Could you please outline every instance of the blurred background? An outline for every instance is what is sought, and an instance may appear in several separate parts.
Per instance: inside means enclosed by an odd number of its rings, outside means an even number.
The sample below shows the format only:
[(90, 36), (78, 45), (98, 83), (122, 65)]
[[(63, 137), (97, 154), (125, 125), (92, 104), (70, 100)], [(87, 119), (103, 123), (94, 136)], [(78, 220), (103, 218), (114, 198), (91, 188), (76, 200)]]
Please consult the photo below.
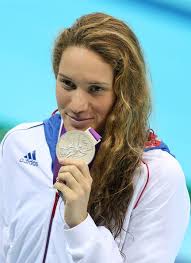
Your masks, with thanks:
[[(153, 101), (153, 113), (150, 119), (151, 126), (159, 136), (169, 147), (181, 164), (185, 173), (188, 187), (191, 190), (190, 163), (190, 149), (191, 123), (190, 119), (191, 109), (190, 105), (191, 91), (190, 85), (191, 55), (191, 0), (128, 0), (109, 0), (105, 1), (97, 0), (76, 0), (72, 1), (56, 0), (52, 1), (22, 0), (0, 0), (0, 83), (0, 141), (7, 130), (19, 123), (23, 122), (40, 121), (47, 118), (56, 107), (55, 94), (55, 81), (51, 65), (51, 56), (54, 40), (60, 30), (72, 24), (77, 17), (90, 12), (105, 12), (124, 20), (134, 31), (138, 37), (143, 48), (151, 80)], [(191, 222), (176, 261), (176, 263), (186, 263), (191, 262)]]

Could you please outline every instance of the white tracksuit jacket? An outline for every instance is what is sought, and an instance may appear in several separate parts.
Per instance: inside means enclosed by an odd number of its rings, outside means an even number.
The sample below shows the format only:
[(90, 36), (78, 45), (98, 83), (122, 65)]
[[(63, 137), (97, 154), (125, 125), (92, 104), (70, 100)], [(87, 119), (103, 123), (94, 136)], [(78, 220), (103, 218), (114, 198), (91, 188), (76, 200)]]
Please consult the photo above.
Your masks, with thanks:
[[(159, 149), (154, 149), (144, 152), (143, 160), (146, 164), (136, 170), (135, 191), (126, 215), (122, 232), (115, 240), (109, 230), (103, 226), (97, 227), (90, 215), (80, 224), (70, 229), (64, 221), (64, 204), (60, 197), (57, 205), (51, 231), (46, 263), (120, 263), (124, 262), (131, 263), (173, 263), (178, 252), (189, 221), (190, 205), (188, 194), (186, 187), (184, 175), (180, 166), (176, 159), (166, 151)], [(0, 159), (0, 263), (42, 263), (52, 209), (56, 191), (53, 187), (52, 161), (55, 156), (55, 145), (57, 140), (61, 117), (57, 114), (43, 123), (22, 124), (11, 130), (5, 137), (1, 144)], [(125, 254), (126, 260), (121, 256), (120, 251)], [(138, 199), (138, 203), (135, 208)]]

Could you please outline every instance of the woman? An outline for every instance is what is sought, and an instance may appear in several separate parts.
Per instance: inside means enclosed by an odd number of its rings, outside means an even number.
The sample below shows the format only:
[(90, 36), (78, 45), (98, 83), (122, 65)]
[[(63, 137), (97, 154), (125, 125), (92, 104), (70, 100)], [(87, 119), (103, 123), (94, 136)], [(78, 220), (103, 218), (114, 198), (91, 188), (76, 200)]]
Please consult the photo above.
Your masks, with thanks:
[[(189, 221), (189, 200), (183, 173), (179, 164), (169, 151), (168, 147), (157, 139), (153, 131), (149, 129), (148, 121), (151, 105), (144, 58), (137, 38), (125, 23), (106, 14), (94, 13), (82, 17), (71, 27), (61, 32), (55, 44), (53, 55), (53, 67), (56, 80), (56, 95), (59, 113), (44, 122), (22, 124), (11, 130), (5, 137), (1, 145), (1, 160), (0, 183), (1, 191), (0, 262), (19, 263), (39, 262), (118, 263), (122, 262), (167, 263), (174, 262)], [(74, 130), (85, 131), (90, 127), (102, 136), (101, 143), (97, 144), (94, 159), (89, 166), (81, 159), (69, 158), (61, 159), (56, 157), (56, 145), (61, 135)]]

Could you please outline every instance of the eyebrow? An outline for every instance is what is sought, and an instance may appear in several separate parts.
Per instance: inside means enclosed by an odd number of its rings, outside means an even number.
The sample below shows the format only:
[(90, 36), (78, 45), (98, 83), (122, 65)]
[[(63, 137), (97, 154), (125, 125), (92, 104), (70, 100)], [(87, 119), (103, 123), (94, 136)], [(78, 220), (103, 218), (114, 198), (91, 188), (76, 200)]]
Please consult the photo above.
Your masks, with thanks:
[[(110, 84), (105, 82), (92, 81), (87, 83), (88, 84), (94, 84), (95, 85), (96, 84), (110, 86)], [(72, 78), (69, 77), (61, 73), (58, 73), (59, 76), (60, 74), (60, 76), (65, 78), (69, 80), (72, 80), (73, 82)]]

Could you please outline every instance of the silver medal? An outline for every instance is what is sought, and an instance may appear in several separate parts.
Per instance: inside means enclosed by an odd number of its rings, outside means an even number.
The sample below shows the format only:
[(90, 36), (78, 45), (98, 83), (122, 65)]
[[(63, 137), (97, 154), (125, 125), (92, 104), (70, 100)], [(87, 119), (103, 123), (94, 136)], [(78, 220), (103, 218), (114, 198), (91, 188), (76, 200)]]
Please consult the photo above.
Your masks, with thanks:
[(88, 164), (91, 162), (94, 156), (95, 152), (95, 145), (90, 137), (86, 132), (77, 130), (73, 130), (65, 133), (61, 136), (57, 144), (56, 149), (56, 153), (58, 160), (60, 160), (68, 158), (75, 159), (79, 159), (83, 160)]

